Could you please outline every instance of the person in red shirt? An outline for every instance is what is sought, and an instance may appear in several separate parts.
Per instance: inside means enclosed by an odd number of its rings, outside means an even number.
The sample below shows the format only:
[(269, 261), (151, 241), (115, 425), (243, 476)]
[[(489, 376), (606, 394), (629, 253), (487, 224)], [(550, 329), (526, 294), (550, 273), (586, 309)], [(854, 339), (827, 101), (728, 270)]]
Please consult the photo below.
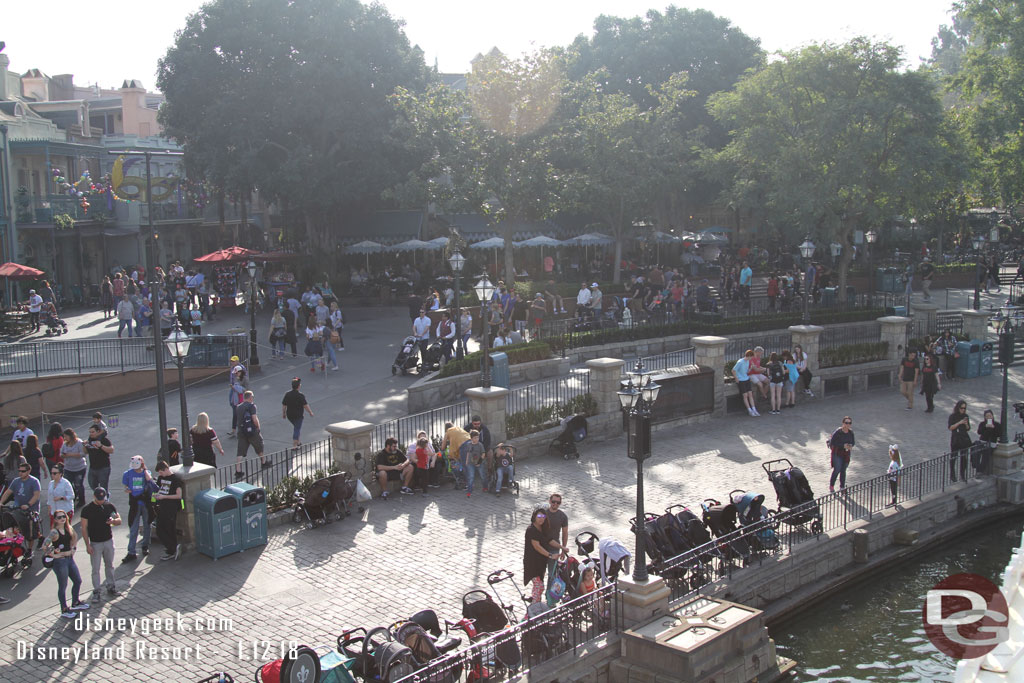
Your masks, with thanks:
[(773, 272), (767, 284), (767, 293), (770, 303), (770, 308), (773, 312), (777, 310), (776, 302), (780, 291), (778, 275)]
[(429, 481), (429, 474), (434, 464), (435, 453), (428, 446), (429, 442), (427, 438), (423, 437), (417, 440), (417, 447), (415, 451), (415, 466), (414, 481), (413, 488), (419, 488), (426, 494)]

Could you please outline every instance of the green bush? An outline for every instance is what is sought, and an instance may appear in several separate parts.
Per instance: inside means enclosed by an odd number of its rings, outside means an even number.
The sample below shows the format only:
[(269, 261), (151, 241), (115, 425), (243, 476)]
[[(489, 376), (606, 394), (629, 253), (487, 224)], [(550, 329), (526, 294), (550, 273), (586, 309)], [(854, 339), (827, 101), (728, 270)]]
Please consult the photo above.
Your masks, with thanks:
[(292, 505), (295, 493), (305, 491), (317, 480), (342, 471), (337, 463), (332, 462), (327, 471), (317, 470), (311, 475), (305, 477), (287, 476), (267, 492), (267, 503), (269, 512), (273, 512), (290, 507)]
[(578, 414), (589, 416), (597, 414), (597, 404), (591, 393), (576, 396), (566, 402), (539, 408), (531, 408), (506, 416), (506, 439), (511, 439), (540, 431), (556, 425), (562, 418)]
[[(507, 353), (511, 365), (540, 360), (545, 360), (552, 357), (552, 350), (550, 345), (545, 342), (534, 341), (525, 343), (502, 347), (496, 350)], [(466, 355), (462, 360), (452, 360), (445, 364), (433, 379), (437, 379), (476, 372), (480, 370), (482, 351), (477, 351)], [(495, 348), (488, 351), (494, 352)]]
[(888, 341), (879, 341), (881, 342), (848, 344), (832, 348), (821, 349), (819, 353), (819, 367), (824, 368), (843, 366), (884, 360), (888, 359)]

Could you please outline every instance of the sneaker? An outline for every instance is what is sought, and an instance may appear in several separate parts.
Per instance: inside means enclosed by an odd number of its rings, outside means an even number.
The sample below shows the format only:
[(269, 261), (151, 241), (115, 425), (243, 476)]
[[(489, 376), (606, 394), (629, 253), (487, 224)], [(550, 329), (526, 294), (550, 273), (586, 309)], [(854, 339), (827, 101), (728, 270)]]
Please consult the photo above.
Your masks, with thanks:
[(73, 604), (70, 609), (72, 611), (83, 611), (89, 609), (90, 605), (86, 603), (80, 601)]
[(175, 554), (166, 553), (160, 557), (161, 562), (162, 561), (167, 561), (175, 559)]
[(129, 553), (122, 559), (121, 563), (123, 564), (135, 561), (137, 560), (137, 554)]
[(410, 495), (414, 493), (412, 489), (408, 487), (404, 486), (400, 488), (400, 493), (404, 495)]
[(271, 461), (267, 460), (261, 464), (261, 469), (268, 469), (272, 467), (273, 465)]
[(473, 495), (472, 494), (471, 492), (467, 492), (466, 497), (469, 498)]
[(340, 369), (338, 365), (334, 365), (332, 368), (332, 371), (336, 371), (340, 370)]
[(440, 484), (435, 483), (432, 483), (428, 484), (429, 489), (430, 488), (439, 488), (440, 486)]
[(234, 474), (235, 481), (239, 481), (245, 478), (245, 476), (244, 472), (240, 471), (236, 471)]
[(748, 416), (749, 414), (752, 418), (754, 415), (754, 413), (752, 408), (748, 408)]
[(149, 547), (144, 545), (141, 549), (141, 553), (144, 557), (149, 555)]
[(495, 493), (495, 497), (497, 498), (501, 496), (501, 494), (500, 490), (496, 492)]
[(102, 594), (100, 590), (96, 589), (92, 591), (92, 600), (95, 602), (99, 602), (101, 599)]
[(176, 548), (176, 550), (174, 554), (174, 559), (177, 560), (179, 559), (182, 553), (182, 548), (184, 547), (180, 544), (178, 544)]
[(752, 415), (756, 417), (761, 416), (759, 412), (758, 412), (756, 408), (752, 408)]
[(62, 613), (61, 616), (66, 619), (72, 620), (77, 617), (77, 613), (73, 611), (69, 610)]
[(234, 431), (230, 431), (227, 435), (231, 438), (236, 438), (236, 432)]
[(829, 492), (832, 493), (835, 491), (834, 486), (830, 486), (829, 488)]
[(310, 369), (310, 373), (314, 373), (316, 371), (314, 367), (311, 367)]
[(909, 406), (905, 406), (905, 410), (912, 411), (913, 409), (913, 407), (908, 405)]
[(116, 597), (120, 595), (121, 593), (116, 588), (112, 587), (108, 587), (107, 590), (107, 594), (112, 597)]

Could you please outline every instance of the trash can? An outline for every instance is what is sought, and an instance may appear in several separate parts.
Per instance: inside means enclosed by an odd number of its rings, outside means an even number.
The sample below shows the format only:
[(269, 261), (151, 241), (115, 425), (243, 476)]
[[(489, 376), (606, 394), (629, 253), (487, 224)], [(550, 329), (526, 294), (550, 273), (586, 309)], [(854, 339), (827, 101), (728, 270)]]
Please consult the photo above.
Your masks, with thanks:
[(964, 379), (977, 378), (979, 375), (981, 351), (981, 341), (969, 341), (958, 342), (956, 346), (956, 350), (960, 357), (956, 359), (956, 377)]
[(837, 300), (837, 287), (824, 287), (822, 291), (820, 303), (821, 307), (835, 307)]
[(510, 388), (510, 367), (507, 354), (500, 352), (490, 353), (491, 364), (492, 362), (491, 373), (491, 385)]
[(898, 293), (904, 291), (900, 279), (900, 273), (897, 269), (891, 268), (877, 268), (875, 272), (875, 285), (877, 291), (889, 293)]
[(906, 317), (907, 313), (906, 306), (892, 306), (886, 308), (886, 315), (891, 316), (897, 316)]
[(234, 496), (218, 489), (206, 489), (198, 493), (194, 499), (196, 550), (215, 559), (241, 550), (241, 537), (239, 507), (239, 500)]
[(846, 302), (848, 306), (856, 306), (856, 289), (851, 285), (847, 285), (846, 290)]
[(979, 340), (972, 340), (972, 344), (980, 344), (979, 376), (987, 376), (992, 374), (993, 356), (993, 343)]
[(238, 482), (225, 487), (224, 491), (239, 500), (241, 536), (240, 542), (242, 550), (267, 544), (268, 539), (267, 524), (267, 506), (265, 489), (255, 486), (246, 482)]

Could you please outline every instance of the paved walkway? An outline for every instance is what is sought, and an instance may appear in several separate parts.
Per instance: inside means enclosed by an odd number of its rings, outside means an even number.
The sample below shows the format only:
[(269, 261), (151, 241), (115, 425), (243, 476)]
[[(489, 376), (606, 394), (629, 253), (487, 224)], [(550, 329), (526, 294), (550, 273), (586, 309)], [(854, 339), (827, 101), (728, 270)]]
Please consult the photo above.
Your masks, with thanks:
[[(348, 627), (384, 625), (427, 606), (450, 618), (458, 616), (463, 592), (484, 585), (485, 574), (505, 567), (520, 575), (523, 533), (533, 509), (556, 489), (563, 494), (572, 536), (583, 529), (617, 537), (632, 546), (628, 525), (634, 506), (634, 462), (626, 458), (623, 438), (596, 443), (585, 442), (579, 462), (545, 459), (526, 461), (519, 466), (520, 497), (466, 496), (444, 488), (428, 496), (394, 496), (389, 502), (373, 501), (362, 515), (315, 530), (277, 529), (267, 546), (213, 561), (193, 552), (172, 564), (149, 559), (117, 570), (123, 597), (91, 607), (89, 617), (176, 619), (173, 633), (112, 629), (83, 633), (57, 615), (54, 577), (37, 566), (31, 576), (0, 581), (0, 593), (14, 599), (0, 611), (0, 680), (11, 682), (74, 681), (197, 680), (213, 670), (226, 669), (242, 681), (254, 672), (253, 647), (263, 654), (264, 641), (276, 648), (292, 639), (313, 645), (329, 645)], [(672, 503), (696, 504), (706, 496), (724, 497), (733, 488), (771, 490), (758, 463), (786, 456), (805, 469), (817, 494), (826, 490), (828, 471), (824, 439), (846, 413), (852, 416), (859, 441), (849, 473), (854, 482), (885, 472), (887, 444), (898, 442), (909, 464), (945, 451), (948, 443), (945, 418), (955, 399), (964, 396), (976, 421), (985, 406), (997, 407), (1001, 377), (997, 376), (950, 383), (940, 395), (937, 413), (906, 412), (896, 389), (802, 404), (778, 417), (731, 417), (699, 425), (655, 432), (653, 456), (645, 469), (647, 508), (657, 511)], [(124, 660), (49, 662), (17, 660), (19, 642), (33, 647), (126, 646)], [(152, 661), (147, 647), (197, 646), (200, 655), (173, 661)], [(1011, 400), (1022, 393), (1021, 375), (1011, 376)], [(332, 401), (348, 402), (340, 385), (329, 393)], [(500, 587), (506, 600), (517, 598), (508, 583)], [(80, 567), (88, 567), (88, 557), (80, 549), (77, 558)], [(195, 619), (215, 630), (199, 632)], [(116, 539), (120, 555), (124, 547), (123, 532)], [(307, 438), (319, 436), (319, 429), (308, 429)], [(360, 412), (337, 417), (363, 417)]]

